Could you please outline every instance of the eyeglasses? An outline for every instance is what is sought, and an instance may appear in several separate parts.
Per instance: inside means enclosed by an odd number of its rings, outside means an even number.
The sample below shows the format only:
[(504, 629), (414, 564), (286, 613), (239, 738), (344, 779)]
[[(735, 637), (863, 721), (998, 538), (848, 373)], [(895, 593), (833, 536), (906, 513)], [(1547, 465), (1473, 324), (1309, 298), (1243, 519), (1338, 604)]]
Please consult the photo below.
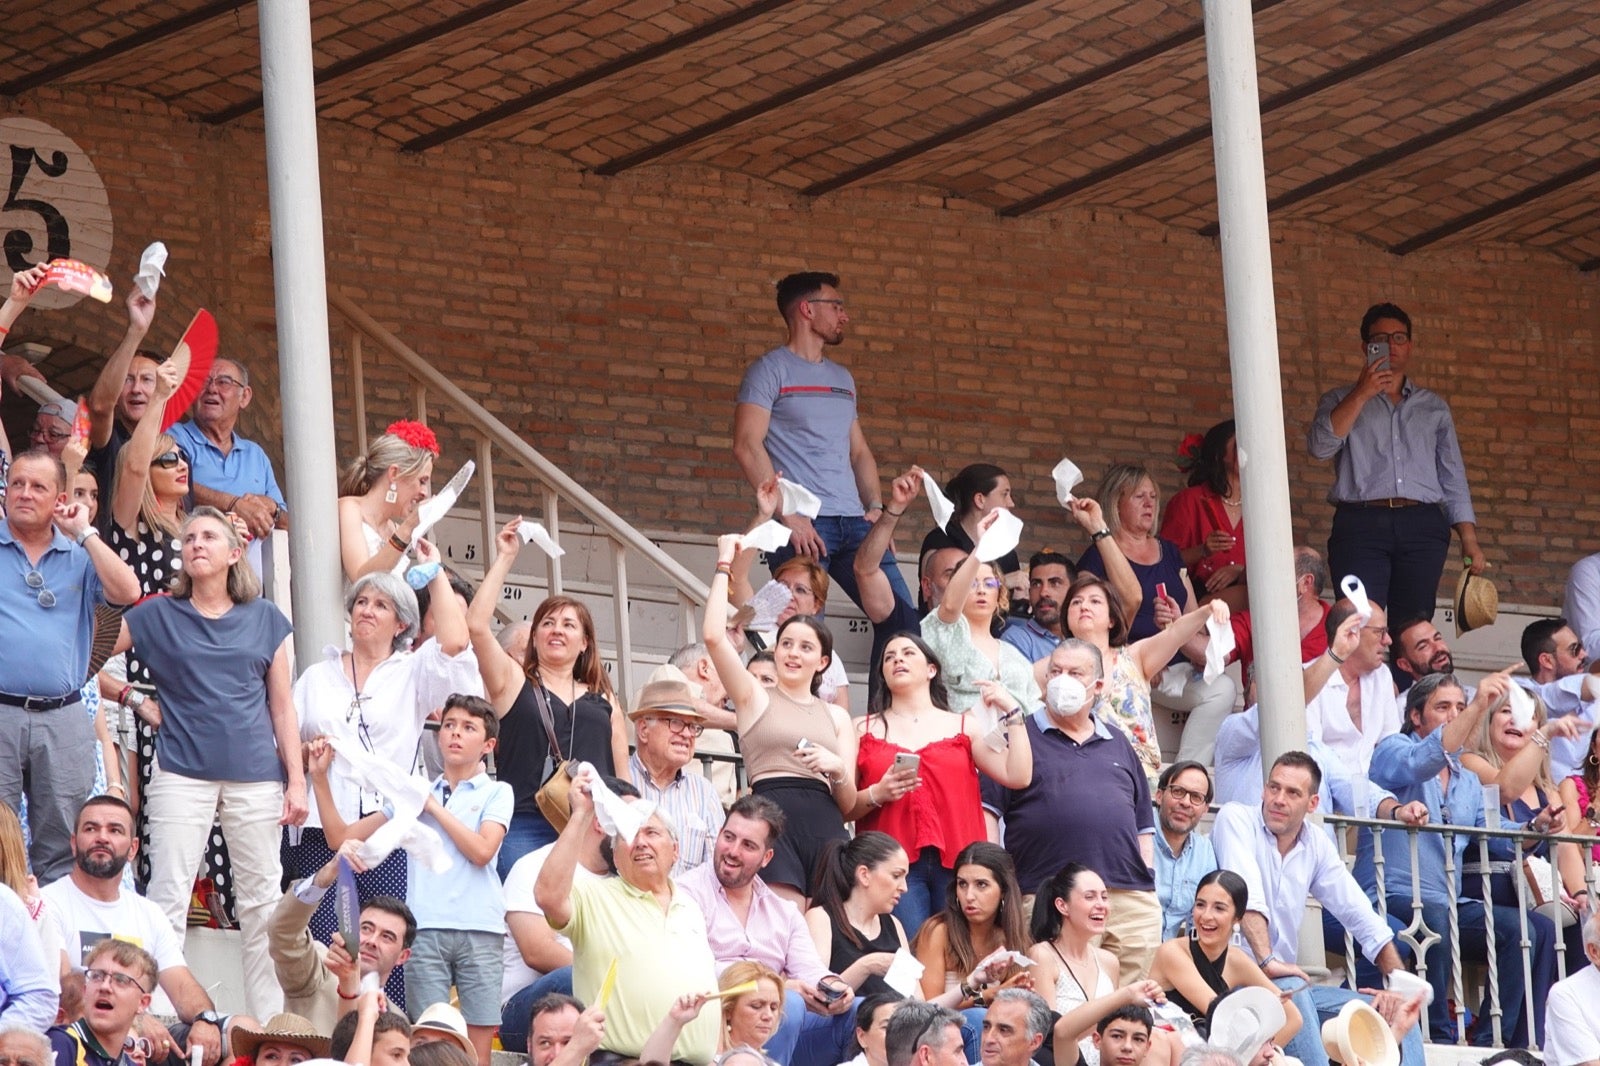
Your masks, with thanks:
[(25, 584), (31, 589), (36, 591), (36, 598), (39, 605), (45, 608), (53, 608), (57, 602), (55, 594), (45, 586), (45, 580), (42, 574), (36, 568), (28, 571), (24, 576)]
[(994, 590), (1001, 587), (1002, 582), (999, 578), (990, 577), (988, 578), (975, 578), (972, 583), (973, 590), (984, 589)]
[(35, 427), (30, 434), (30, 441), (47, 440), (51, 442), (63, 442), (69, 439), (71, 435), (70, 431), (55, 430), (42, 427)]
[(810, 586), (803, 584), (797, 584), (789, 587), (790, 592), (792, 597), (806, 596), (809, 597), (814, 596), (814, 591)]
[(1388, 634), (1388, 628), (1385, 626), (1367, 625), (1361, 627), (1362, 631), (1383, 635)]
[(125, 990), (132, 988), (138, 989), (141, 994), (147, 991), (138, 981), (128, 974), (95, 968), (91, 968), (84, 971), (85, 982), (89, 984), (96, 984), (110, 982), (120, 989)]
[(209, 389), (214, 387), (221, 391), (227, 391), (243, 387), (241, 382), (231, 376), (223, 375), (216, 375), (206, 379), (205, 388)]
[(185, 458), (182, 452), (178, 450), (173, 450), (155, 457), (151, 462), (151, 466), (166, 469), (172, 469), (185, 462)]
[(142, 1059), (148, 1059), (153, 1052), (153, 1044), (149, 1039), (130, 1034), (125, 1038), (124, 1050)]
[(1197, 806), (1207, 805), (1208, 801), (1206, 795), (1202, 792), (1185, 789), (1174, 785), (1170, 785), (1161, 791), (1176, 801)]
[(1392, 344), (1407, 344), (1410, 340), (1409, 334), (1403, 330), (1385, 333), (1381, 332), (1370, 334), (1367, 339), (1369, 343), (1379, 342)]
[(363, 746), (369, 753), (374, 752), (374, 746), (371, 738), (368, 724), (364, 716), (364, 705), (372, 698), (367, 694), (357, 693), (353, 697), (346, 716), (346, 724), (355, 723), (358, 737)]
[(834, 306), (838, 311), (843, 312), (845, 309), (845, 300), (834, 298), (813, 298), (806, 301), (809, 304), (825, 304)]
[(647, 716), (644, 720), (662, 724), (671, 733), (677, 735), (691, 735), (697, 738), (703, 734), (704, 725), (675, 717)]

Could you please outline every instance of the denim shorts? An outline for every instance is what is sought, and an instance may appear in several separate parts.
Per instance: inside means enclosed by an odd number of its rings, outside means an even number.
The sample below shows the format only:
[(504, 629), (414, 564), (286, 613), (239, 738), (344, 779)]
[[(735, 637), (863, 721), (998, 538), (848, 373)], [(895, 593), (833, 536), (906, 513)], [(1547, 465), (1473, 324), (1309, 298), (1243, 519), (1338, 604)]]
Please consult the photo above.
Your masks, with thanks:
[(430, 1004), (449, 1002), (451, 985), (456, 988), (463, 1017), (468, 1025), (494, 1027), (500, 1024), (500, 995), (503, 976), (503, 934), (480, 931), (437, 929), (422, 929), (417, 933), (410, 958), (404, 966), (407, 1011), (413, 1022)]

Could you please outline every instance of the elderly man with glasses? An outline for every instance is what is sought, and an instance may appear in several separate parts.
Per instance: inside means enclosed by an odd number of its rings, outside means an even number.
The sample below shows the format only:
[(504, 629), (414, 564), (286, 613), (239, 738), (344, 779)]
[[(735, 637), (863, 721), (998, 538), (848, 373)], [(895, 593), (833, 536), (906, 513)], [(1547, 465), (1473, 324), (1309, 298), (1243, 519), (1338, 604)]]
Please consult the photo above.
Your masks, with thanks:
[(689, 687), (683, 682), (666, 680), (647, 683), (636, 698), (629, 716), (636, 728), (636, 750), (629, 760), (629, 776), (644, 798), (666, 813), (679, 829), (679, 849), (672, 876), (680, 876), (709, 859), (715, 834), (723, 822), (723, 809), (715, 788), (706, 778), (685, 768), (695, 759), (696, 740), (703, 732), (705, 720)]
[(195, 503), (237, 513), (246, 523), (253, 537), (260, 539), (270, 534), (274, 528), (288, 528), (288, 510), (268, 457), (259, 445), (235, 433), (241, 411), (248, 407), (253, 396), (246, 367), (231, 359), (218, 357), (193, 408), (190, 421), (173, 425), (169, 431), (189, 457)]

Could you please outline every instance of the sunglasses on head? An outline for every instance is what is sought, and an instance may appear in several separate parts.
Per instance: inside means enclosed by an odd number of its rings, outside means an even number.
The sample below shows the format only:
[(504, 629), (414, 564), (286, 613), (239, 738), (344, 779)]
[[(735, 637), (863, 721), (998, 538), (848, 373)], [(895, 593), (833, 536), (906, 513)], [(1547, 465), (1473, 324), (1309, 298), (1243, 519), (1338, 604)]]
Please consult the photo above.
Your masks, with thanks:
[(151, 462), (151, 466), (166, 469), (172, 469), (185, 461), (183, 453), (178, 450), (173, 450), (155, 457)]

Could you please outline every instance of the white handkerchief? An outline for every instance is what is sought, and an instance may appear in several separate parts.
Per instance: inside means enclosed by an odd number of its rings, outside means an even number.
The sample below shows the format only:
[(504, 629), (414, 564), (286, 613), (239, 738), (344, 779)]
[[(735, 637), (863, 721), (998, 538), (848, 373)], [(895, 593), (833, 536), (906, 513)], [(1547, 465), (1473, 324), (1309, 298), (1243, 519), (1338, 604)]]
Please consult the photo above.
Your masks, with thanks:
[(1008, 510), (1002, 508), (997, 510), (998, 517), (980, 539), (975, 548), (975, 553), (981, 562), (990, 562), (1014, 550), (1020, 542), (1020, 537), (1024, 523)]
[(821, 500), (804, 486), (779, 477), (778, 484), (781, 495), (781, 514), (799, 513), (809, 518), (815, 518), (820, 514)]
[(408, 773), (399, 766), (366, 751), (360, 744), (347, 739), (331, 738), (330, 742), (338, 758), (349, 766), (348, 777), (361, 789), (379, 794), (390, 803), (392, 813), (388, 821), (371, 835), (361, 848), (362, 859), (375, 867), (397, 848), (402, 848), (432, 870), (441, 873), (449, 869), (453, 863), (436, 830), (418, 821), (431, 790), (429, 783), (422, 778)]
[[(441, 490), (420, 503), (417, 508), (417, 524), (410, 538), (411, 549), (455, 506), (461, 493), (470, 481), (475, 471), (475, 461), (468, 460)], [(403, 574), (410, 564), (408, 557), (403, 554), (394, 567), (393, 573)]]
[(791, 538), (792, 530), (778, 521), (768, 520), (748, 532), (744, 538), (745, 547), (771, 552), (787, 544)]
[(1509, 687), (1507, 696), (1511, 713), (1511, 722), (1517, 730), (1526, 731), (1533, 724), (1535, 715), (1535, 705), (1529, 693), (1518, 684), (1512, 683)]
[(771, 580), (755, 593), (746, 605), (752, 612), (752, 616), (743, 627), (760, 631), (772, 630), (777, 625), (777, 618), (792, 601), (793, 595), (791, 590), (782, 582)]
[(907, 998), (912, 997), (918, 988), (925, 968), (923, 963), (902, 947), (896, 951), (893, 961), (882, 979), (894, 990)]
[(978, 962), (973, 971), (979, 975), (979, 983), (991, 983), (996, 980), (1006, 967), (1012, 964), (1025, 968), (1033, 966), (1035, 961), (1026, 955), (1014, 950), (1000, 948)]
[(138, 272), (134, 279), (135, 283), (148, 299), (154, 299), (160, 283), (160, 279), (164, 274), (164, 265), (168, 257), (168, 252), (164, 243), (158, 241), (149, 245), (142, 253)]
[(590, 792), (593, 799), (597, 819), (608, 834), (621, 837), (630, 848), (639, 830), (655, 811), (656, 805), (652, 802), (646, 801), (630, 804), (619, 797), (606, 786), (590, 763), (581, 763), (577, 769), (581, 771), (588, 768), (593, 774), (590, 785)]
[(1180, 699), (1195, 673), (1193, 666), (1185, 661), (1168, 664), (1154, 679), (1151, 686), (1153, 690), (1164, 695), (1170, 700), (1176, 701)]
[(1209, 683), (1225, 672), (1228, 657), (1236, 648), (1233, 630), (1229, 623), (1219, 623), (1213, 616), (1207, 619), (1208, 640), (1206, 650), (1206, 662), (1203, 673), (1204, 680)]
[(1073, 498), (1072, 489), (1083, 481), (1083, 476), (1080, 470), (1071, 460), (1063, 458), (1052, 470), (1058, 500), (1062, 507), (1070, 507)]
[(1373, 612), (1364, 587), (1360, 579), (1354, 575), (1347, 575), (1341, 580), (1340, 587), (1344, 594), (1352, 603), (1363, 622), (1371, 618)]
[(525, 520), (519, 523), (518, 532), (525, 543), (533, 542), (551, 558), (559, 557), (565, 554), (565, 550), (558, 545), (541, 523)]
[(936, 526), (941, 530), (945, 528), (954, 512), (954, 505), (945, 495), (933, 477), (924, 470), (922, 476), (924, 489)]

